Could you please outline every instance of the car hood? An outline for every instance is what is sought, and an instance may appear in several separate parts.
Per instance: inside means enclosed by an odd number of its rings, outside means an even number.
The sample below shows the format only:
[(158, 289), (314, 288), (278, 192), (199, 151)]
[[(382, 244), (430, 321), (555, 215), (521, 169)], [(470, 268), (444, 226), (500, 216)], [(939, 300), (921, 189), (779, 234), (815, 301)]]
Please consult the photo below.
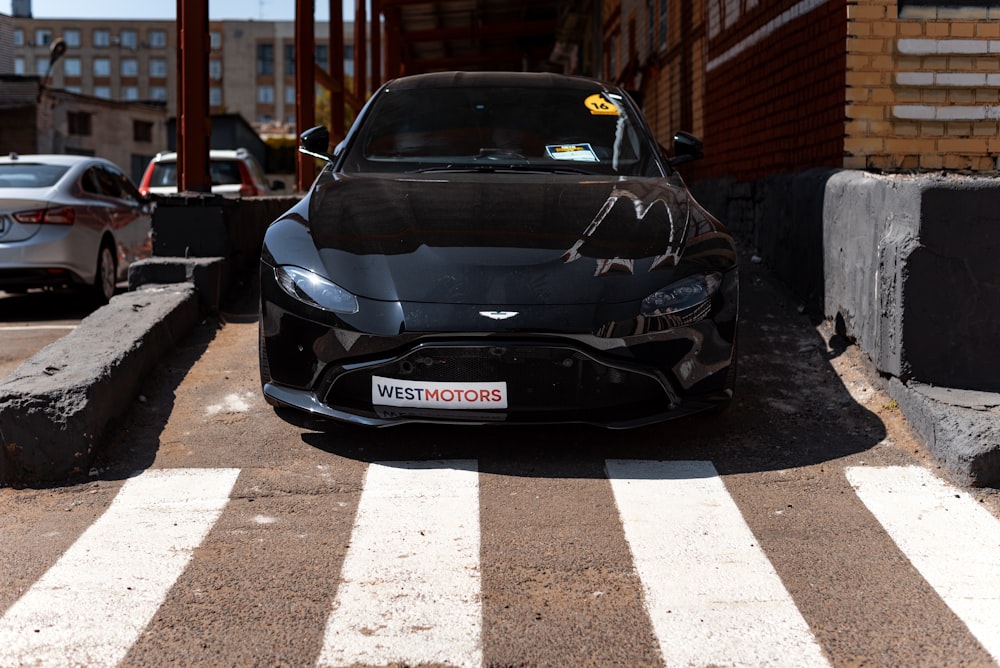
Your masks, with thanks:
[(667, 179), (592, 177), (541, 174), (451, 173), (398, 177), (357, 177), (337, 175), (318, 181), (309, 201), (309, 228), (325, 275), (358, 296), (382, 300), (487, 305), (608, 303), (638, 300), (669, 283), (687, 237), (688, 199), (683, 186)]

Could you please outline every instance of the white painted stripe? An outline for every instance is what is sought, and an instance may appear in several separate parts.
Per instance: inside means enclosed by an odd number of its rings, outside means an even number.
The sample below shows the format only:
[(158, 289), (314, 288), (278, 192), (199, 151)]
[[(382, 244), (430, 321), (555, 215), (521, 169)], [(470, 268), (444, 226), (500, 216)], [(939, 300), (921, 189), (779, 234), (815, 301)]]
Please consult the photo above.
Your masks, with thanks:
[(922, 467), (853, 467), (846, 470), (847, 477), (859, 497), (875, 516), (909, 560), (996, 661), (1000, 662), (1000, 528), (1000, 522), (970, 496), (947, 484)]
[(125, 656), (166, 597), (167, 592), (186, 567), (196, 546), (200, 543), (220, 515), (238, 475), (238, 469), (175, 469), (146, 471), (125, 483), (107, 510), (33, 586), (0, 618), (0, 665), (62, 666), (115, 666)]
[(319, 665), (443, 664), (457, 666), (482, 666), (478, 465), (475, 460), (446, 461), (373, 463), (369, 467), (332, 612), (328, 620)]
[(78, 326), (74, 325), (30, 325), (26, 326), (0, 326), (0, 331), (23, 331), (46, 330), (73, 330)]
[(667, 665), (783, 666), (828, 666), (827, 660), (798, 609), (754, 537), (711, 462), (608, 460), (606, 466), (625, 532), (645, 594), (647, 609)]
[(742, 40), (722, 54), (712, 59), (707, 63), (706, 70), (710, 72), (747, 51), (757, 44), (765, 40), (789, 23), (826, 4), (830, 0), (801, 0), (797, 4), (786, 10), (750, 35)]

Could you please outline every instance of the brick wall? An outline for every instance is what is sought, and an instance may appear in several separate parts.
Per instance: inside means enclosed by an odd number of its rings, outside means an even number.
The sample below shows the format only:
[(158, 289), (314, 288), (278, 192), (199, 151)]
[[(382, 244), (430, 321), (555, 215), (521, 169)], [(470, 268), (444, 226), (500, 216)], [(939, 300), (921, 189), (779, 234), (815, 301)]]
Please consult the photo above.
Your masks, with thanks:
[(978, 7), (908, 7), (900, 13), (896, 0), (867, 0), (848, 6), (847, 112), (844, 167), (859, 169), (986, 172), (996, 171), (1000, 140), (1000, 8)]
[(722, 9), (729, 8), (729, 13), (709, 14), (707, 61), (705, 65), (704, 136), (707, 160), (697, 164), (697, 177), (725, 176), (747, 181), (773, 174), (823, 166), (839, 166), (843, 158), (844, 112), (845, 0), (778, 0), (740, 11), (739, 3), (721, 3)]

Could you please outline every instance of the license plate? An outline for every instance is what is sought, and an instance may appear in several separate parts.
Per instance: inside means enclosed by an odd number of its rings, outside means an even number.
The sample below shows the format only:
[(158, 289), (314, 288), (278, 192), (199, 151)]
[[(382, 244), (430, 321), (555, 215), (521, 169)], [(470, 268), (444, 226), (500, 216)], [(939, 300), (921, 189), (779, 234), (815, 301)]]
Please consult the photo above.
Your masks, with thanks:
[(426, 408), (458, 410), (507, 409), (507, 382), (444, 382), (412, 381), (372, 376), (372, 405), (418, 408)]

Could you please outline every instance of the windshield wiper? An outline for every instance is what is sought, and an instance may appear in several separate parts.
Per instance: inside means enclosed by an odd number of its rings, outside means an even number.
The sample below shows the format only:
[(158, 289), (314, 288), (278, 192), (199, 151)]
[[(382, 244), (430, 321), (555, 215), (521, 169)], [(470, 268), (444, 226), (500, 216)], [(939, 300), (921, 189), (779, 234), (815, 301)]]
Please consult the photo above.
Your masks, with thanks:
[(560, 166), (546, 166), (530, 164), (480, 164), (475, 165), (453, 165), (422, 168), (414, 171), (418, 173), (501, 173), (509, 172), (551, 174), (570, 174), (585, 175), (592, 174), (592, 172), (575, 168)]

